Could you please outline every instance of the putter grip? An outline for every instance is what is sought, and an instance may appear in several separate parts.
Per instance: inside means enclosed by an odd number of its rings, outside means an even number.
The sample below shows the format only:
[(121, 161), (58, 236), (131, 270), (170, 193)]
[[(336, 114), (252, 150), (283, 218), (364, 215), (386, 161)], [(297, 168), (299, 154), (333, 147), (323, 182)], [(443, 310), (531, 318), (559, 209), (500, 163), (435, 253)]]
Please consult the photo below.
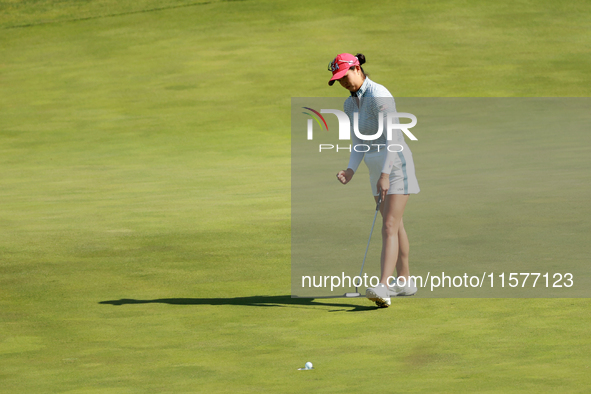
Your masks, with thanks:
[(379, 210), (380, 203), (382, 202), (382, 195), (380, 194), (378, 198), (378, 201), (376, 207), (376, 211)]

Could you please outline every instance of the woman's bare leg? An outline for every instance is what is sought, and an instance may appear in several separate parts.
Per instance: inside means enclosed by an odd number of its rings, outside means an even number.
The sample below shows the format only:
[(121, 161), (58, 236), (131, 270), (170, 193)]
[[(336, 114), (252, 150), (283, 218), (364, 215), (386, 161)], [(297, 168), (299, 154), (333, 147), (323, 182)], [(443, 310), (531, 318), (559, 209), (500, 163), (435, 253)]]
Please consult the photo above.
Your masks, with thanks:
[[(392, 194), (386, 196), (386, 200), (381, 206), (381, 211), (383, 219), (382, 234), (381, 272), (380, 282), (388, 286), (388, 278), (392, 276), (396, 267), (399, 256), (399, 231), (402, 225), (402, 218), (409, 195)], [(406, 238), (406, 244), (402, 246), (403, 252), (406, 246), (406, 252), (408, 252), (408, 242)], [(404, 275), (404, 271), (399, 271), (399, 275)], [(407, 263), (407, 271), (406, 275), (408, 275), (408, 260)], [(404, 244), (404, 238), (402, 243)]]
[(398, 259), (396, 263), (396, 269), (398, 277), (404, 277), (407, 279), (410, 274), (409, 269), (409, 243), (407, 234), (404, 227), (403, 220), (401, 220), (399, 229), (398, 234), (398, 238), (399, 248)]

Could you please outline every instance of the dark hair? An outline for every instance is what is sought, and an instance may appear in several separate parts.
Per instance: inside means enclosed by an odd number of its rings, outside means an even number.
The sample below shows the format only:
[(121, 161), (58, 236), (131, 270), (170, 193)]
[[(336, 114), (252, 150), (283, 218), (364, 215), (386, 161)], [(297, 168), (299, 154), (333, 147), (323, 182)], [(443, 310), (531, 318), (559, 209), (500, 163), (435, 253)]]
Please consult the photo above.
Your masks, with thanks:
[(369, 74), (365, 72), (361, 66), (362, 65), (366, 63), (366, 59), (364, 55), (360, 53), (359, 53), (354, 56), (358, 59), (360, 66), (360, 68), (365, 78), (369, 76)]

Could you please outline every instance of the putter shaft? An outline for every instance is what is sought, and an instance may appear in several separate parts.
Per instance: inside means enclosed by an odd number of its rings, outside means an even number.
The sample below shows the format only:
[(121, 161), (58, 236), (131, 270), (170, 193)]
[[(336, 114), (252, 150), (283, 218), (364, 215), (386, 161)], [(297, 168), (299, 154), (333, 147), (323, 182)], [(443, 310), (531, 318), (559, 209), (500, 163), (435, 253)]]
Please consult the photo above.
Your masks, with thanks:
[[(381, 193), (376, 204), (376, 209), (368, 241), (360, 273), (360, 277), (362, 275), (369, 247), (371, 240), (372, 235), (376, 220), (379, 209), (380, 204), (382, 200)], [(358, 288), (356, 285), (356, 292), (358, 292)]]

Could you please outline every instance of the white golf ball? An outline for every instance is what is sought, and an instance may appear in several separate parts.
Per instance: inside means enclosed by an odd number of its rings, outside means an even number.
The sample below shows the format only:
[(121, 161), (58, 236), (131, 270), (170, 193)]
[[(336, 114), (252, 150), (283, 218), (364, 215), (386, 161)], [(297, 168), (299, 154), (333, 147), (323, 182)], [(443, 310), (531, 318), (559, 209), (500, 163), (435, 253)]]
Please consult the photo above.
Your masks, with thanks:
[(307, 369), (311, 369), (313, 368), (313, 364), (311, 362), (307, 362), (305, 365), (306, 370)]

